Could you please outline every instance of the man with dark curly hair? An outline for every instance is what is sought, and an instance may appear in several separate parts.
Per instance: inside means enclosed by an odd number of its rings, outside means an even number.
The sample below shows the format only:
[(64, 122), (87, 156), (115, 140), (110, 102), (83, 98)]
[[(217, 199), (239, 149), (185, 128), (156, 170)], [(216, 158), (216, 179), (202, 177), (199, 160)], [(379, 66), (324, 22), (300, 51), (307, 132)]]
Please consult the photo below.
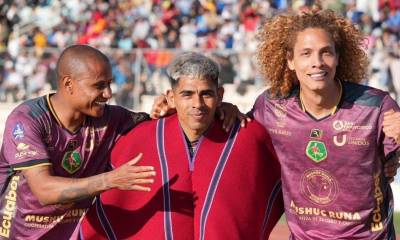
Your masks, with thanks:
[(386, 92), (358, 84), (366, 77), (367, 57), (363, 48), (364, 38), (361, 32), (347, 20), (328, 10), (316, 9), (293, 15), (280, 15), (266, 21), (259, 33), (260, 42), (257, 53), (261, 71), (270, 84), (270, 88), (258, 97), (252, 111), (256, 120), (263, 124), (270, 134), (282, 168), (282, 187), (284, 198), (286, 215), (292, 239), (326, 240), (331, 239), (395, 239), (393, 220), (393, 197), (388, 178), (384, 174), (384, 164), (391, 160), (397, 164), (399, 147), (383, 127), (384, 113), (389, 111), (400, 112), (399, 106)]

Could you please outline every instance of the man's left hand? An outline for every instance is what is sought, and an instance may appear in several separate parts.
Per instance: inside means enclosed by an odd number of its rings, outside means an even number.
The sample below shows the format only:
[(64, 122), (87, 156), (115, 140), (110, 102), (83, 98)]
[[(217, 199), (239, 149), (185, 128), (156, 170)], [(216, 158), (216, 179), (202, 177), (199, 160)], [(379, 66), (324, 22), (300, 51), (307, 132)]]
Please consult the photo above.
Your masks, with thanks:
[(165, 94), (161, 94), (155, 98), (153, 103), (151, 112), (150, 113), (150, 117), (153, 119), (158, 119), (162, 117), (167, 116), (176, 112), (176, 110), (175, 108), (171, 108), (169, 105)]

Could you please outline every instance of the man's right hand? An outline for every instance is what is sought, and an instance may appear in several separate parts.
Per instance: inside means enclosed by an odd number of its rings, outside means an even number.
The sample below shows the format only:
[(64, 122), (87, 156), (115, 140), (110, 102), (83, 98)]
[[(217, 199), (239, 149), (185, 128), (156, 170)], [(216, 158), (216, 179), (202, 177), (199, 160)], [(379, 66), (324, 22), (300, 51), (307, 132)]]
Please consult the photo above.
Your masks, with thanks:
[(52, 168), (48, 165), (31, 167), (21, 171), (26, 179), (31, 190), (38, 200), (42, 205), (61, 204), (71, 203), (76, 201), (94, 196), (104, 191), (114, 188), (125, 190), (129, 190), (150, 191), (150, 188), (143, 185), (152, 183), (154, 180), (152, 178), (155, 174), (154, 168), (150, 166), (135, 166), (142, 156), (142, 154), (140, 154), (133, 159), (118, 168), (108, 172), (93, 176), (84, 178), (74, 178), (55, 176), (52, 172)]
[(122, 190), (127, 190), (150, 191), (152, 188), (142, 185), (150, 184), (154, 182), (153, 178), (156, 174), (154, 167), (150, 166), (136, 166), (142, 156), (141, 152), (135, 158), (115, 169), (105, 174), (105, 179), (107, 188), (116, 188)]

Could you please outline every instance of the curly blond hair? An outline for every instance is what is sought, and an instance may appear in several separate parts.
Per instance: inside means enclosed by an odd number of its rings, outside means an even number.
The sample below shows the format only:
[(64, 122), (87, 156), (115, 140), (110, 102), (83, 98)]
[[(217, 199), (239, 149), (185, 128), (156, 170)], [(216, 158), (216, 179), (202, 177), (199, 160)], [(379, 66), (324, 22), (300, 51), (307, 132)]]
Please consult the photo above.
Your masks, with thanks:
[(298, 80), (294, 72), (289, 69), (287, 63), (287, 59), (292, 59), (294, 46), (298, 32), (300, 32), (308, 28), (318, 28), (323, 29), (330, 34), (334, 42), (336, 51), (339, 55), (339, 62), (336, 69), (335, 80), (340, 81), (359, 82), (366, 78), (368, 62), (367, 56), (364, 50), (365, 43), (365, 39), (361, 32), (349, 21), (343, 17), (336, 15), (332, 10), (322, 10), (315, 8), (307, 12), (296, 14), (279, 15), (266, 21), (257, 34), (259, 42), (256, 57), (260, 66), (260, 70), (264, 77), (270, 84), (270, 95), (273, 97), (284, 97), (289, 95), (294, 86), (299, 84)]

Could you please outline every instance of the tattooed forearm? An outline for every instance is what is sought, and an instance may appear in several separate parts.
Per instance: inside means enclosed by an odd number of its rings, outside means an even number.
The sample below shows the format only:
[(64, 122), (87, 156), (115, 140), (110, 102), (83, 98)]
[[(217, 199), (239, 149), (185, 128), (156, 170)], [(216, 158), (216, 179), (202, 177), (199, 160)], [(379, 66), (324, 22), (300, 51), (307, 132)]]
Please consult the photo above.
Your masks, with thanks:
[(41, 205), (63, 204), (76, 202), (77, 201), (94, 196), (110, 188), (107, 185), (107, 179), (105, 173), (85, 178), (67, 178), (53, 175), (52, 170), (50, 166), (44, 165), (46, 166), (38, 166), (22, 170), (22, 173), (26, 179), (31, 190)]
[(66, 189), (61, 192), (57, 202), (62, 203), (67, 203), (84, 199), (89, 197), (92, 195), (88, 192), (87, 188), (71, 187)]
[(99, 193), (104, 190), (105, 183), (104, 182), (104, 177), (103, 175), (99, 175), (91, 179), (89, 178), (88, 182), (85, 187), (76, 186), (75, 187), (73, 183), (72, 186), (67, 188), (60, 193), (58, 200), (59, 203), (67, 203), (75, 201), (77, 201), (91, 197)]

